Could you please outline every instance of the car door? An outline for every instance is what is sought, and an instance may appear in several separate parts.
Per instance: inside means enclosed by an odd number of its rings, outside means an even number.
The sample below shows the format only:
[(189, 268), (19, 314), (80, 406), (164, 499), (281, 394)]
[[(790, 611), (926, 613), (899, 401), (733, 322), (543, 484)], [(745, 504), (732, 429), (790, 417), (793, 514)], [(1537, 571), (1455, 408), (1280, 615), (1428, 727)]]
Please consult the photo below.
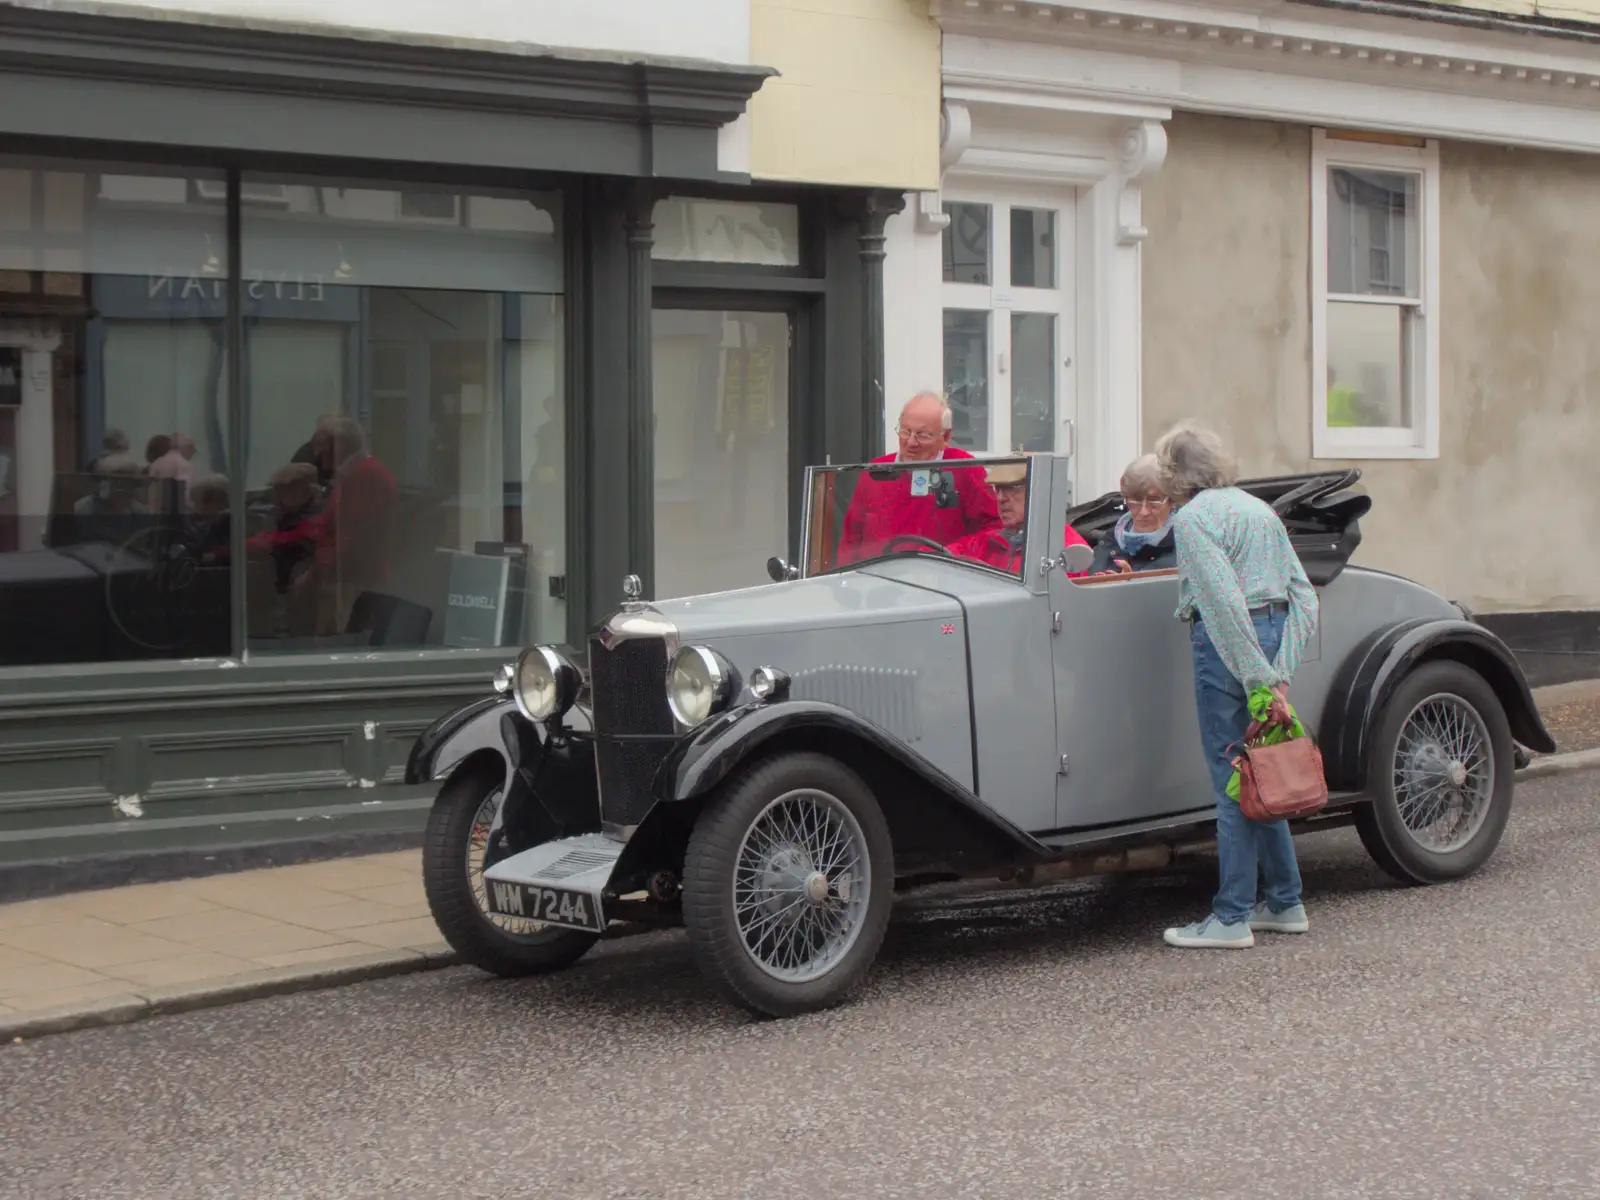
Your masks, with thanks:
[[(1071, 831), (1205, 812), (1211, 808), (1210, 786), (1199, 744), (1189, 640), (1191, 626), (1173, 618), (1178, 594), (1174, 575), (1144, 576), (1101, 582), (1074, 581), (1059, 569), (1051, 571), (1049, 589), (1053, 614), (1060, 614), (1051, 640), (1059, 756), (1056, 815), (1058, 830)], [(1064, 494), (1055, 511), (1054, 545), (1061, 546), (1066, 504)]]

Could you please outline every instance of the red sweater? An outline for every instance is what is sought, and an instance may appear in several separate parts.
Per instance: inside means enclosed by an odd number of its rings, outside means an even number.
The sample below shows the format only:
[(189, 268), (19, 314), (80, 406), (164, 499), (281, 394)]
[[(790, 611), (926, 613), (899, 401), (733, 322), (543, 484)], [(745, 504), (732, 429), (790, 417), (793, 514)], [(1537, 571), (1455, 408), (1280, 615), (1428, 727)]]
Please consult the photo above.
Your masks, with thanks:
[[(1022, 564), (1022, 551), (1012, 549), (1009, 536), (1002, 529), (969, 535), (947, 545), (947, 549), (956, 556), (974, 559), (1001, 570), (1020, 575)], [(1069, 523), (1064, 530), (1064, 547), (1080, 544), (1087, 545), (1087, 541)], [(1089, 572), (1069, 573), (1070, 578), (1082, 577)]]
[(396, 524), (397, 490), (393, 475), (375, 457), (367, 456), (353, 463), (337, 476), (322, 511), (292, 530), (264, 532), (248, 540), (247, 548), (265, 553), (309, 538), (314, 541), (317, 572), (330, 582), (335, 578), (363, 582), (387, 581)]
[[(901, 471), (885, 482), (862, 473), (844, 518), (837, 559), (840, 565), (870, 558), (880, 553), (889, 539), (904, 534), (924, 536), (944, 545), (966, 535), (1001, 528), (995, 498), (987, 484), (985, 472), (980, 466), (951, 471), (960, 503), (956, 508), (937, 509), (933, 495), (911, 496), (911, 471)], [(951, 446), (944, 451), (944, 459), (913, 465), (936, 469), (954, 460), (973, 460), (972, 454)], [(874, 458), (873, 463), (895, 463), (895, 453)]]

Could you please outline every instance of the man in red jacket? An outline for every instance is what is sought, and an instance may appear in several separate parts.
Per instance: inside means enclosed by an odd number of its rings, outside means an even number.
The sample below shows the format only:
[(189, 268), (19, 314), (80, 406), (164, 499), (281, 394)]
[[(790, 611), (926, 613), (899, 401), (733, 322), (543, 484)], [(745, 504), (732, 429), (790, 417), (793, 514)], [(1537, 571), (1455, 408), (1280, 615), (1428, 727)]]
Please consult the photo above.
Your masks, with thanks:
[[(913, 471), (897, 471), (889, 479), (875, 479), (865, 473), (860, 477), (843, 521), (837, 560), (842, 565), (880, 555), (891, 538), (903, 535), (924, 536), (942, 545), (966, 535), (1000, 527), (995, 497), (985, 482), (982, 471), (975, 464), (964, 469), (959, 465), (944, 471), (953, 481), (958, 500), (956, 507), (937, 508), (934, 489), (925, 485), (913, 486)], [(896, 427), (900, 450), (874, 459), (873, 463), (948, 463), (974, 459), (970, 453), (949, 445), (953, 414), (935, 393), (923, 392), (913, 397), (904, 407)]]
[(248, 540), (247, 549), (262, 554), (308, 538), (313, 544), (313, 566), (291, 584), (291, 607), (314, 608), (315, 631), (320, 637), (343, 632), (355, 600), (362, 591), (380, 589), (389, 579), (397, 510), (397, 488), (393, 476), (381, 462), (366, 451), (364, 434), (359, 423), (348, 416), (331, 419), (325, 432), (319, 429), (317, 451), (333, 483), (321, 512), (287, 532), (267, 531)]
[[(945, 548), (956, 556), (973, 559), (1020, 577), (1025, 543), (1027, 499), (1027, 467), (1024, 463), (1006, 462), (989, 467), (986, 473), (987, 482), (996, 495), (1001, 528), (968, 535), (948, 544)], [(1068, 523), (1064, 533), (1064, 546), (1089, 543)], [(1069, 577), (1080, 577), (1088, 572), (1069, 573)]]

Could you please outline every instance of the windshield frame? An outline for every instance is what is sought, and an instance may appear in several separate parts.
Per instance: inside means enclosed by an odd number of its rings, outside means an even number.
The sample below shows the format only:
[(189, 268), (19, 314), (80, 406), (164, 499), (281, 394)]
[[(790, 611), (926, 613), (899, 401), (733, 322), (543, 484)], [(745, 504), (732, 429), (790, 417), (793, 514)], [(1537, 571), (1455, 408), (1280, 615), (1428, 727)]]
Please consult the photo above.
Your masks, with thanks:
[[(798, 564), (801, 578), (813, 578), (837, 574), (872, 564), (902, 561), (918, 557), (957, 564), (1017, 583), (1027, 583), (1028, 548), (1035, 542), (1035, 516), (1039, 509), (1038, 480), (1050, 478), (1049, 455), (1019, 453), (1003, 455), (977, 455), (962, 458), (904, 462), (897, 460), (815, 465), (806, 466)], [(956, 555), (936, 555), (926, 551), (909, 550), (886, 554), (876, 554), (846, 563), (835, 563), (820, 570), (812, 571), (816, 511), (821, 476), (830, 475), (837, 477), (848, 472), (877, 472), (902, 473), (920, 469), (947, 467), (971, 470), (985, 470), (1003, 464), (1018, 464), (1025, 468), (1026, 505), (1024, 519), (1026, 534), (1021, 572), (1017, 573), (995, 567), (983, 561)], [(1048, 481), (1042, 500), (1048, 501)], [(837, 539), (831, 550), (837, 554)], [(1048, 502), (1041, 506), (1048, 513)]]

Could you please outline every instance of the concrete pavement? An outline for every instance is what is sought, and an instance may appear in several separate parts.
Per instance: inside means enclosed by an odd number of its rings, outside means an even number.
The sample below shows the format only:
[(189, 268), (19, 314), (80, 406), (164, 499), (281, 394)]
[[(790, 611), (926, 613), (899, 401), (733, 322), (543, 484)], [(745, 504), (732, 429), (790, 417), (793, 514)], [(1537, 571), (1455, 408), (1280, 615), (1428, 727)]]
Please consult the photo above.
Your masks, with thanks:
[(678, 932), (610, 943), (561, 976), (505, 983), (459, 967), (39, 1040), (0, 1050), (0, 1093), (9, 1099), (0, 1196), (44, 1200), (514, 1197), (589, 1198), (1062, 1197), (1216, 1200), (1600, 1198), (1600, 872), (1599, 775), (1582, 773), (1528, 781), (1497, 857), (1477, 877), (1446, 887), (1399, 889), (1380, 876), (1347, 830), (1300, 841), (1313, 932), (1306, 937), (1266, 937), (1250, 952), (1183, 952), (1160, 944), (1160, 927), (1201, 913), (1214, 883), (1208, 872), (1079, 887), (1039, 898), (899, 913), (865, 995), (851, 1007), (784, 1023), (753, 1022), (721, 1005), (699, 977)]
[(415, 969), (446, 960), (449, 952), (428, 912), (421, 885), (420, 850), (85, 892), (0, 906), (0, 1037), (133, 1018), (152, 1008), (170, 1009), (202, 1002)]

